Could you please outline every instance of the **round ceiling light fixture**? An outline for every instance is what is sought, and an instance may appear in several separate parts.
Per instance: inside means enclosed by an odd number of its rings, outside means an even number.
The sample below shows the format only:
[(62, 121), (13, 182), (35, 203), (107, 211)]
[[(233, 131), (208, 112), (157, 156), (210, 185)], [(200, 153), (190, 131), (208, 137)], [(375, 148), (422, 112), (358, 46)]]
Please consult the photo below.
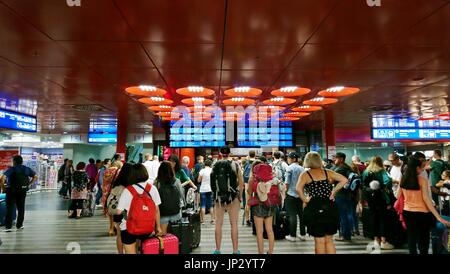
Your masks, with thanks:
[(214, 100), (203, 98), (205, 97), (194, 97), (190, 98), (184, 99), (182, 101), (183, 104), (190, 105), (212, 105), (214, 102)]
[(166, 90), (158, 88), (154, 86), (148, 85), (141, 85), (139, 86), (134, 86), (126, 88), (125, 90), (128, 94), (140, 96), (162, 96), (166, 94), (167, 92)]
[(333, 104), (338, 102), (338, 99), (333, 98), (317, 97), (312, 99), (304, 101), (303, 104), (308, 105), (317, 106)]
[(247, 98), (241, 97), (234, 97), (234, 98), (223, 100), (223, 104), (229, 106), (238, 106), (249, 105), (253, 105), (257, 102), (255, 100)]
[(359, 88), (340, 86), (334, 86), (336, 87), (332, 87), (325, 90), (323, 90), (318, 93), (319, 96), (328, 97), (340, 97), (352, 95), (357, 93), (361, 91), (360, 90)]
[(278, 119), (280, 120), (278, 121), (297, 121), (301, 119), (298, 117), (282, 117)]
[(247, 86), (243, 86), (241, 87), (237, 87), (230, 89), (225, 90), (224, 93), (224, 94), (228, 96), (245, 97), (254, 97), (258, 96), (262, 94), (262, 90), (261, 89), (253, 88)]
[(290, 112), (282, 114), (286, 117), (305, 117), (310, 115), (312, 113), (308, 112)]
[(282, 97), (273, 97), (275, 98), (268, 99), (263, 101), (263, 104), (268, 105), (273, 105), (277, 106), (282, 105), (287, 105), (295, 103), (296, 101), (295, 99)]
[(166, 105), (161, 105), (157, 106), (150, 106), (148, 109), (152, 111), (171, 111), (175, 108), (174, 107)]
[(158, 97), (154, 96), (156, 97), (150, 97), (142, 98), (138, 100), (141, 103), (151, 105), (169, 105), (173, 103), (173, 101), (165, 98), (163, 97)]
[(323, 109), (321, 108), (323, 107), (319, 106), (304, 105), (302, 106), (295, 107), (291, 109), (292, 111), (305, 112), (310, 112), (319, 111)]
[(288, 86), (275, 90), (274, 90), (270, 93), (274, 96), (289, 97), (297, 97), (305, 95), (311, 92), (311, 90), (306, 88), (303, 88), (295, 86)]
[(205, 88), (201, 86), (189, 86), (187, 87), (181, 88), (176, 90), (176, 93), (184, 96), (191, 97), (206, 97), (211, 96), (215, 94), (215, 91), (211, 89)]

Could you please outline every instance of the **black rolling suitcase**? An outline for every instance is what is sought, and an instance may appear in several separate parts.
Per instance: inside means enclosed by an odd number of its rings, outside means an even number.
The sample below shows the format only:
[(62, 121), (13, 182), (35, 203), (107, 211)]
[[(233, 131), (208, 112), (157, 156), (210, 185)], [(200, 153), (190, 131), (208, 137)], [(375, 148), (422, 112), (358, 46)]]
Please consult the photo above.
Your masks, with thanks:
[(188, 218), (181, 218), (183, 219), (177, 222), (171, 223), (170, 223), (168, 228), (168, 232), (176, 236), (179, 240), (179, 253), (182, 254), (189, 254), (192, 252), (193, 238), (193, 227), (189, 221)]
[[(282, 210), (281, 210), (277, 207), (276, 206), (275, 210), (273, 222), (273, 226), (274, 236), (275, 240), (281, 240), (285, 239), (286, 236), (289, 235), (289, 225), (287, 216), (286, 211)], [(256, 236), (256, 230), (253, 219), (253, 216), (251, 216), (252, 224), (252, 234)], [(267, 234), (265, 227), (264, 226), (264, 230), (263, 235), (264, 239), (268, 239)]]
[(187, 219), (192, 227), (192, 236), (193, 234), (192, 243), (192, 247), (193, 249), (197, 248), (200, 244), (201, 238), (201, 228), (200, 211), (191, 209), (189, 210), (183, 211), (183, 219)]

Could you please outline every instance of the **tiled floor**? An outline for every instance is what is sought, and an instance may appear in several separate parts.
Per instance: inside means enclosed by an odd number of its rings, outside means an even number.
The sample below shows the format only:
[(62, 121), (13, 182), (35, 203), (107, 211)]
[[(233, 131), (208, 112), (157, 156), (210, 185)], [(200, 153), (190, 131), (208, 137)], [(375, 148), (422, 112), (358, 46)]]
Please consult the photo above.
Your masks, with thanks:
[[(116, 254), (115, 237), (108, 237), (107, 233), (108, 223), (107, 219), (102, 216), (100, 211), (97, 211), (94, 217), (77, 220), (66, 218), (67, 206), (68, 202), (59, 198), (56, 192), (42, 192), (29, 195), (27, 199), (27, 208), (25, 220), (25, 229), (21, 231), (14, 231), (10, 233), (0, 232), (0, 237), (4, 243), (0, 248), (0, 254), (11, 253), (35, 253), (39, 254), (50, 253), (66, 253), (76, 252), (92, 254)], [(292, 243), (285, 240), (276, 241), (275, 253), (282, 254), (288, 253), (299, 254), (310, 254), (314, 252), (314, 243), (312, 238), (308, 238), (306, 242), (298, 242)], [(208, 223), (202, 226), (202, 238), (200, 247), (194, 250), (194, 254), (210, 254), (215, 248), (214, 233), (214, 226)], [(242, 253), (247, 254), (257, 252), (256, 238), (251, 233), (251, 228), (244, 226), (239, 226), (239, 248)], [(352, 243), (336, 243), (338, 253), (367, 254), (367, 246), (370, 241), (361, 237), (355, 237)], [(226, 219), (224, 223), (222, 253), (232, 253), (230, 234), (230, 227)], [(382, 253), (406, 253), (405, 249), (389, 251), (382, 251)]]

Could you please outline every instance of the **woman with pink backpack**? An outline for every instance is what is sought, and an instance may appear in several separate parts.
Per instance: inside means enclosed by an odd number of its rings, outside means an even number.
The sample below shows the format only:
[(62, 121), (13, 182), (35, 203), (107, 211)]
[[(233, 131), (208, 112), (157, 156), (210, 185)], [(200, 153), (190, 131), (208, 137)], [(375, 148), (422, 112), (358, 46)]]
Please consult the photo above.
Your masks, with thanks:
[(273, 175), (272, 168), (269, 164), (258, 160), (253, 163), (249, 180), (247, 193), (250, 197), (248, 203), (251, 208), (252, 215), (256, 230), (258, 249), (258, 254), (264, 254), (264, 238), (263, 240), (264, 227), (266, 230), (267, 236), (269, 243), (269, 250), (266, 254), (273, 254), (275, 239), (273, 228), (273, 218), (275, 211), (275, 207), (281, 206), (281, 197), (276, 179)]

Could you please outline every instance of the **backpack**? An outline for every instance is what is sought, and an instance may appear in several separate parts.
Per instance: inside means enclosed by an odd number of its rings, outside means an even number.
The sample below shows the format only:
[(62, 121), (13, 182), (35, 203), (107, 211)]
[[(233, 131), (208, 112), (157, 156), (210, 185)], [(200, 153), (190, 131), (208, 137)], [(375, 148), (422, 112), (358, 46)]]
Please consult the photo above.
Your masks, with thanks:
[[(237, 177), (236, 173), (237, 169), (236, 164), (230, 161), (226, 160), (221, 160), (216, 163), (213, 168), (211, 175), (211, 186), (215, 201), (221, 204), (228, 204), (233, 202), (238, 195), (237, 186), (238, 188)], [(232, 168), (232, 164), (235, 164), (236, 171)]]
[(113, 188), (108, 196), (107, 200), (107, 204), (108, 212), (110, 215), (118, 215), (117, 209), (119, 201), (120, 198), (122, 193), (125, 188), (124, 186), (120, 185)]
[(146, 185), (145, 189), (138, 184), (136, 185), (145, 191), (140, 195), (132, 185), (127, 187), (127, 189), (133, 196), (130, 207), (127, 217), (126, 228), (128, 232), (133, 235), (144, 235), (151, 234), (155, 231), (156, 211), (156, 206), (154, 202), (151, 197), (150, 192), (152, 186), (149, 184)]
[[(260, 202), (268, 206), (277, 205), (281, 206), (281, 197), (279, 185), (281, 183), (273, 177), (272, 168), (269, 164), (259, 164), (255, 166), (253, 175), (254, 177), (254, 181), (252, 185), (252, 191), (257, 194), (250, 198), (249, 203), (250, 206), (256, 205)], [(266, 184), (266, 186), (260, 186), (260, 184)], [(261, 193), (261, 191), (266, 191), (265, 193)], [(267, 195), (260, 195), (265, 194)], [(265, 199), (263, 198), (268, 197)]]
[(27, 191), (30, 183), (29, 179), (24, 170), (25, 167), (14, 167), (11, 175), (9, 178), (9, 185), (12, 191), (17, 193), (18, 192)]
[(244, 167), (243, 176), (244, 182), (247, 183), (248, 183), (251, 171), (252, 165), (253, 165), (253, 161), (252, 160), (248, 160), (250, 161), (247, 161)]
[(194, 168), (193, 174), (194, 182), (197, 186), (199, 184), (198, 179), (200, 171), (205, 167), (204, 164), (197, 163)]
[(351, 172), (348, 177), (348, 182), (344, 187), (344, 189), (347, 189), (353, 192), (357, 190), (358, 190), (361, 185), (361, 175), (360, 177), (357, 173)]
[(272, 171), (274, 175), (279, 181), (284, 182), (285, 178), (285, 171), (286, 171), (284, 167), (283, 166), (283, 161), (279, 160), (277, 163), (273, 164), (272, 165)]
[(179, 213), (181, 208), (181, 204), (180, 201), (181, 197), (180, 192), (176, 185), (176, 181), (171, 184), (160, 184), (159, 189), (158, 189), (161, 200), (161, 204), (159, 205), (160, 213), (161, 216), (172, 216)]

